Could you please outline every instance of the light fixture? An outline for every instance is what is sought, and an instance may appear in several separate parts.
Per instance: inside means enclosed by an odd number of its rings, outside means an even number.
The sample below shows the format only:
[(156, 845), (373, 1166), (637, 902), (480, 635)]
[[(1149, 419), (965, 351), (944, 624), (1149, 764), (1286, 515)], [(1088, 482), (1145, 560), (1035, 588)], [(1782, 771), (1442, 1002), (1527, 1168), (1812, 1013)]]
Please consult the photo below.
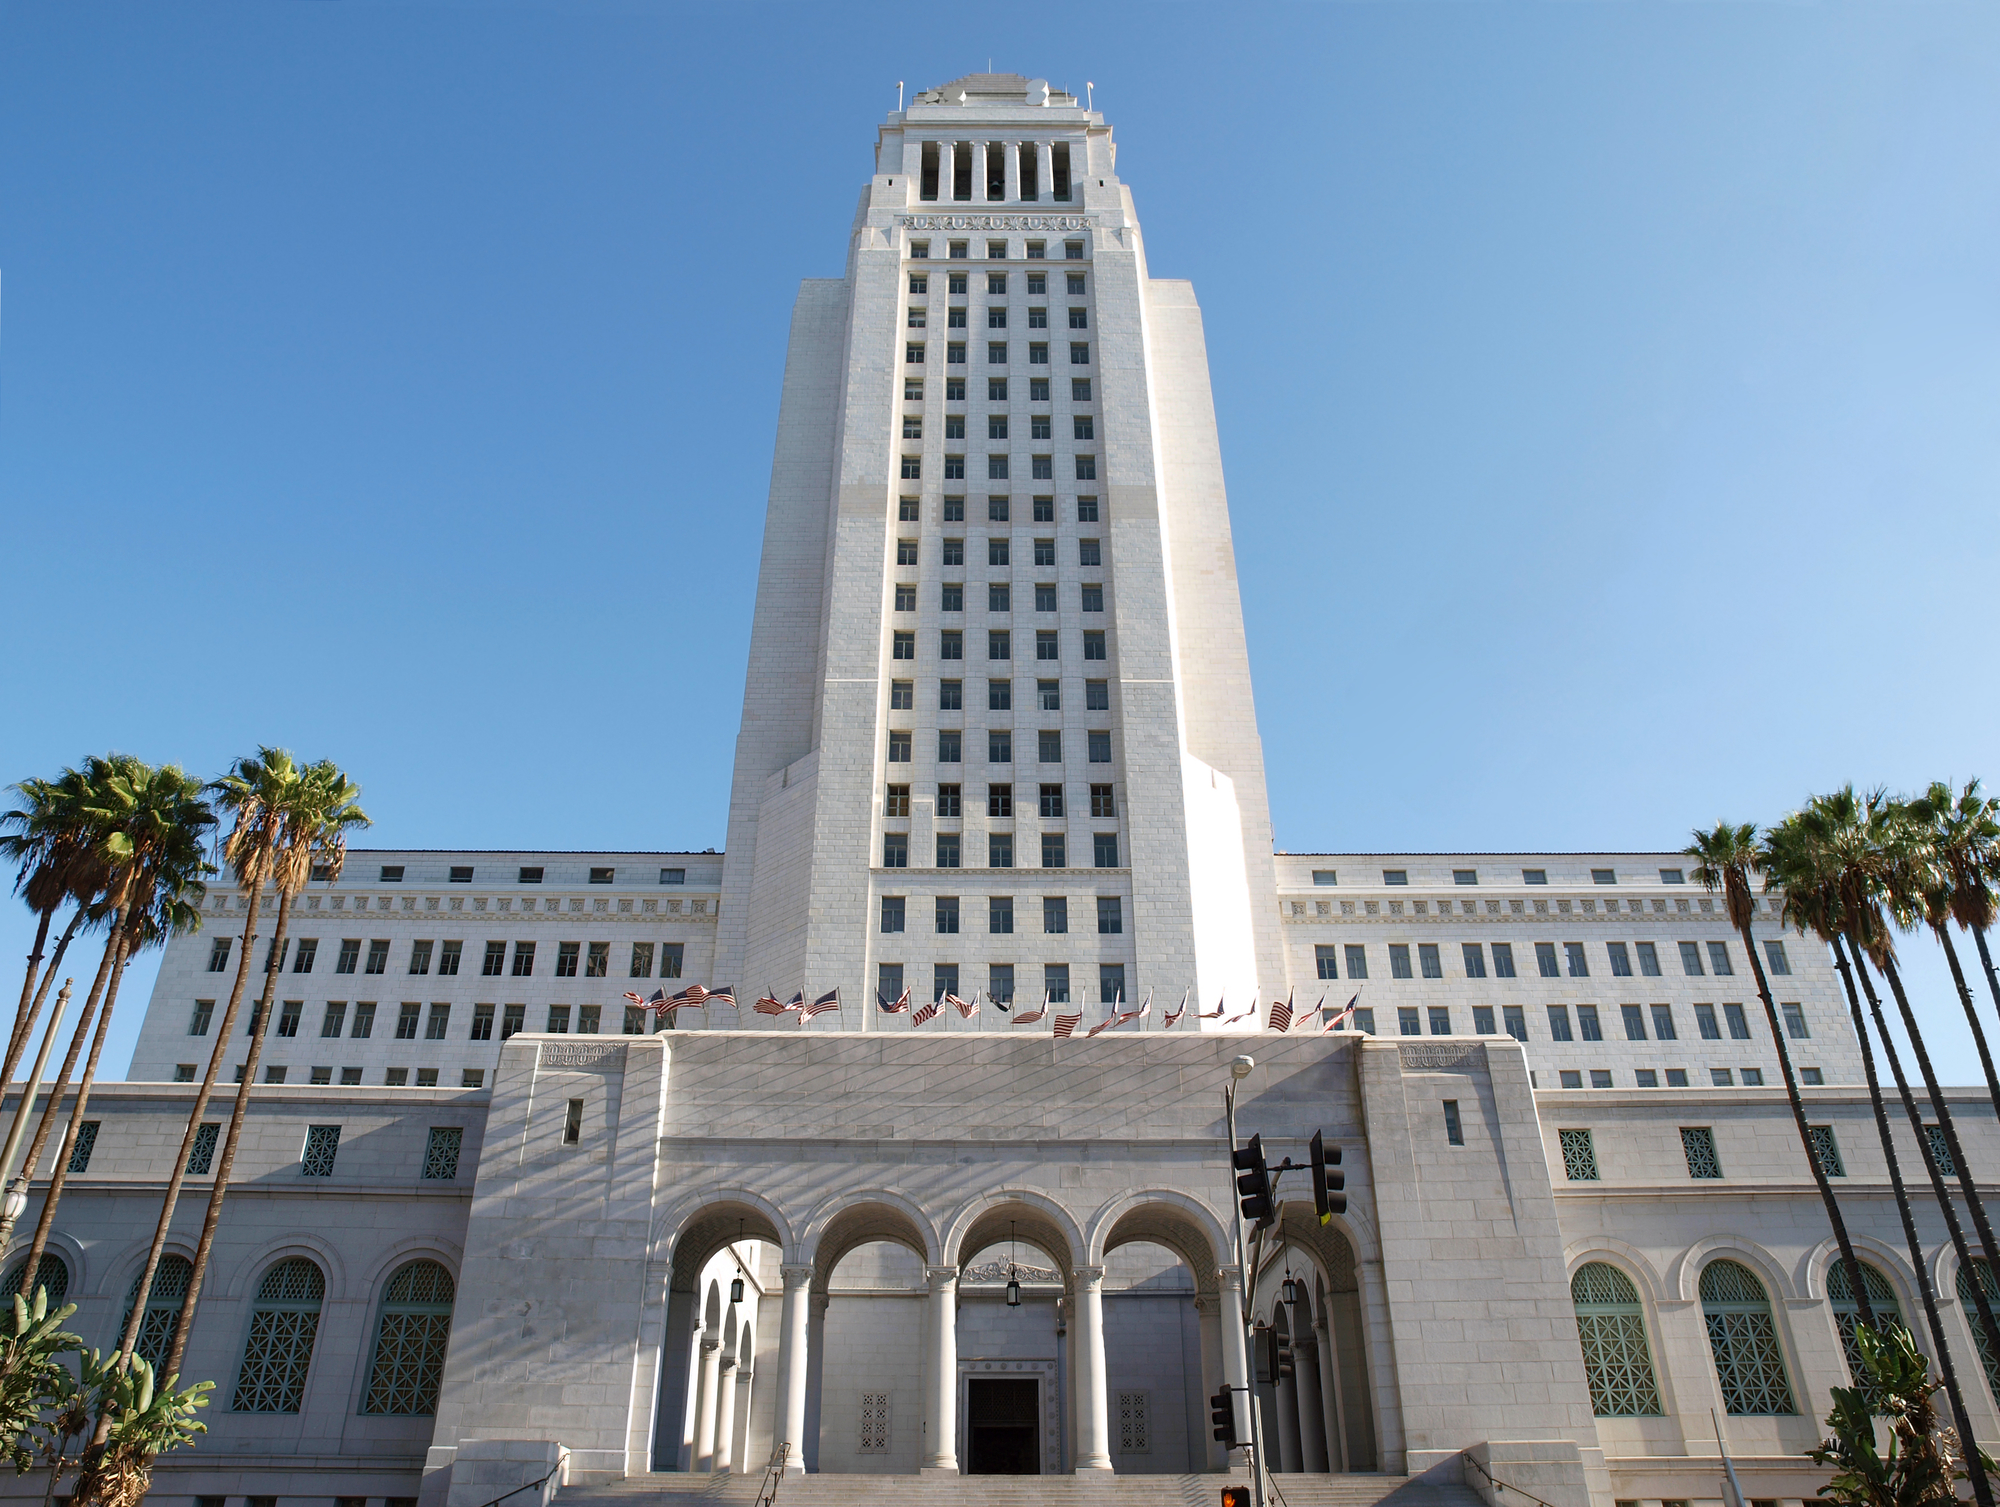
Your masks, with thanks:
[[(731, 1246), (732, 1255), (737, 1261), (738, 1271), (730, 1286), (730, 1302), (732, 1306), (741, 1303), (745, 1292), (745, 1282), (741, 1265), (741, 1259), (734, 1244)], [(744, 1221), (739, 1220), (739, 1231), (738, 1242), (742, 1237)]]
[(1009, 1280), (1006, 1285), (1005, 1296), (1006, 1305), (1013, 1309), (1021, 1306), (1021, 1291), (1015, 1259), (1015, 1245), (1014, 1222), (1010, 1220), (1010, 1245)]
[(1303, 1285), (1288, 1273), (1283, 1281), (1284, 1299), (1286, 1304), (1295, 1307), (1303, 1301)]

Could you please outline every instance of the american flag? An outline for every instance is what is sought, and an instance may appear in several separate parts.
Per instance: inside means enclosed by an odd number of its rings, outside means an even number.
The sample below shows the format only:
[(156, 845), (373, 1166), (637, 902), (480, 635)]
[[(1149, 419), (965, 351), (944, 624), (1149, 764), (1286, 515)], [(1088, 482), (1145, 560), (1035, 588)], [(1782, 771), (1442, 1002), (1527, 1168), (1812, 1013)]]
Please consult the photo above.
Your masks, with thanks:
[(1190, 991), (1184, 991), (1183, 999), (1178, 1009), (1165, 1017), (1163, 1021), (1163, 1030), (1173, 1030), (1186, 1011), (1191, 993)]
[(1323, 1028), (1324, 1032), (1346, 1029), (1351, 1025), (1358, 1001), (1359, 991), (1357, 991), (1344, 1008), (1330, 1017)]
[(628, 990), (623, 996), (632, 1006), (644, 1009), (650, 1008), (657, 1010), (668, 1006), (668, 998), (663, 990), (656, 990), (650, 998)]
[(1016, 1025), (1030, 1023), (1037, 1023), (1047, 1015), (1049, 1007), (1049, 993), (1045, 990), (1044, 998), (1039, 1009), (1031, 1013), (1016, 1016), (1012, 1023)]
[(973, 999), (969, 1000), (958, 997), (955, 993), (947, 993), (944, 997), (944, 1002), (950, 1004), (965, 1019), (970, 1019), (979, 1012), (976, 990)]
[(1290, 996), (1283, 1002), (1274, 1001), (1268, 1023), (1268, 1029), (1282, 1033), (1287, 1032), (1292, 1021), (1293, 1009)]
[(706, 991), (706, 999), (732, 1008), (737, 1008), (737, 1002), (734, 992), (733, 986), (723, 986), (718, 989)]
[[(701, 1008), (707, 996), (707, 992), (701, 985), (695, 984), (670, 997), (661, 990), (656, 990), (652, 998), (638, 1002), (660, 1015), (666, 1016), (681, 1008)], [(638, 998), (628, 993), (626, 997), (631, 1000)]]
[(1226, 1007), (1226, 996), (1219, 998), (1217, 1011), (1209, 1013), (1198, 1013), (1197, 1019), (1216, 1019), (1221, 1017)]
[(820, 1014), (832, 1011), (837, 1011), (840, 1007), (839, 992), (838, 987), (803, 1006), (802, 1020), (808, 1020)]
[(910, 990), (907, 986), (894, 1002), (885, 999), (878, 990), (877, 996), (879, 1008), (885, 1013), (907, 1013), (911, 1006)]
[(1055, 1018), (1053, 1035), (1058, 1038), (1066, 1038), (1071, 1036), (1076, 1026), (1082, 1020), (1082, 1012), (1067, 1015), (1059, 1014)]
[(943, 1002), (942, 995), (916, 1010), (911, 1019), (912, 1028), (921, 1027), (937, 1016)]
[(788, 1007), (776, 998), (767, 985), (767, 993), (755, 1001), (753, 1007), (755, 1013), (766, 1015), (777, 1015), (786, 1013)]
[(1310, 1009), (1297, 1015), (1293, 1023), (1301, 1027), (1325, 1006), (1325, 998), (1323, 994), (1319, 1001)]

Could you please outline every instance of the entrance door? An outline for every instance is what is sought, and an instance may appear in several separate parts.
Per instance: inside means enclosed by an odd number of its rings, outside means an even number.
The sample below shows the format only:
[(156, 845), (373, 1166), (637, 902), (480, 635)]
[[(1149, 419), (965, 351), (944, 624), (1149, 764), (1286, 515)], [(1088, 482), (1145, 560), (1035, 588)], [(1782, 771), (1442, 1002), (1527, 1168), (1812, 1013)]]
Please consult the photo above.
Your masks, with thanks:
[(1038, 1382), (1033, 1378), (967, 1378), (967, 1474), (1040, 1474)]

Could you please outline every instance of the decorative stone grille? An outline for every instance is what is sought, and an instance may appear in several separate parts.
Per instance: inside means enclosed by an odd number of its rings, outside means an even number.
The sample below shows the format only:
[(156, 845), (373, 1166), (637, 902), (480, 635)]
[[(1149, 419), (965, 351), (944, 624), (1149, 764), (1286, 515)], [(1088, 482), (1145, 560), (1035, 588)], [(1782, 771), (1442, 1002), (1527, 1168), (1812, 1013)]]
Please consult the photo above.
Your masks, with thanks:
[[(136, 1344), (136, 1352), (157, 1370), (165, 1361), (174, 1328), (182, 1309), (192, 1276), (192, 1265), (185, 1257), (169, 1253), (162, 1256), (150, 1289)], [(119, 1334), (130, 1322), (133, 1304), (137, 1296), (140, 1277), (135, 1275), (120, 1322)]]
[(1925, 1132), (1931, 1157), (1940, 1175), (1949, 1178), (1957, 1176), (1957, 1168), (1941, 1125), (1931, 1124), (1925, 1126)]
[(219, 1122), (205, 1122), (198, 1127), (190, 1152), (187, 1170), (188, 1174), (196, 1176), (208, 1175), (211, 1171), (220, 1131)]
[(1116, 1395), (1119, 1448), (1120, 1453), (1149, 1453), (1148, 1394), (1143, 1391), (1119, 1391)]
[(436, 1261), (421, 1259), (406, 1264), (393, 1274), (385, 1292), (367, 1390), (362, 1405), (363, 1413), (404, 1416), (434, 1416), (449, 1339), (456, 1284), (448, 1272)]
[(301, 1256), (282, 1261), (268, 1272), (259, 1289), (231, 1407), (237, 1412), (299, 1413), (316, 1336), (325, 1278), (315, 1263)]
[(1845, 1173), (1834, 1132), (1831, 1126), (1808, 1126), (1809, 1133), (1814, 1152), (1825, 1175), (1830, 1178), (1844, 1177)]
[(81, 1123), (68, 1167), (70, 1174), (87, 1173), (102, 1122), (90, 1121)]
[(1719, 1179), (1723, 1176), (1711, 1127), (1683, 1127), (1680, 1132), (1689, 1176), (1693, 1179)]
[[(1859, 1313), (1846, 1263), (1837, 1256), (1828, 1273), (1827, 1289), (1852, 1383), (1862, 1391), (1876, 1411), (1880, 1412), (1881, 1395), (1868, 1378), (1856, 1341)], [(1862, 1278), (1876, 1326), (1901, 1323), (1899, 1307), (1893, 1288), (1874, 1267), (1861, 1263)]]
[(1727, 1412), (1735, 1416), (1792, 1415), (1796, 1411), (1767, 1295), (1760, 1281), (1746, 1268), (1734, 1261), (1716, 1260), (1702, 1271), (1700, 1293), (1714, 1362)]
[(301, 1162), (301, 1174), (308, 1177), (332, 1177), (340, 1138), (341, 1126), (316, 1125), (309, 1127)]
[(887, 1392), (863, 1392), (861, 1396), (859, 1435), (859, 1451), (863, 1453), (887, 1453), (890, 1446), (891, 1395)]
[(426, 1180), (456, 1180), (463, 1134), (462, 1127), (430, 1127), (422, 1175)]
[(1598, 1416), (1658, 1416), (1663, 1414), (1638, 1294), (1627, 1276), (1607, 1263), (1589, 1263), (1579, 1269), (1571, 1283), (1583, 1361), (1594, 1413)]
[(1563, 1129), (1558, 1131), (1559, 1142), (1568, 1181), (1599, 1181), (1599, 1171), (1590, 1130), (1585, 1129)]

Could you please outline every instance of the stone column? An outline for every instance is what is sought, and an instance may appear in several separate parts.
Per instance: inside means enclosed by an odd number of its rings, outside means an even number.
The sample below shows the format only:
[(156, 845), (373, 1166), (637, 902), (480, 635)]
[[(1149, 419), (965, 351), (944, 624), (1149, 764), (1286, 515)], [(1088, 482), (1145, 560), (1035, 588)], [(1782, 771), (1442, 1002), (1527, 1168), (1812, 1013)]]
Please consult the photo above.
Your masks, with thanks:
[[(951, 190), (947, 197), (955, 200), (956, 165), (958, 158), (958, 149), (962, 144), (967, 148), (972, 176), (976, 178), (977, 159), (973, 155), (970, 143), (952, 142), (950, 160), (951, 176)], [(968, 201), (976, 198), (977, 192), (976, 182), (969, 182)]]
[(1019, 143), (1010, 141), (1003, 144), (1004, 162), (1003, 166), (1004, 180), (1004, 198), (1007, 203), (1019, 203), (1021, 194)]
[(692, 1471), (705, 1472), (712, 1469), (715, 1444), (715, 1421), (720, 1338), (704, 1331), (700, 1339), (700, 1356), (697, 1385)]
[(1277, 1380), (1274, 1390), (1278, 1437), (1276, 1443), (1280, 1469), (1287, 1473), (1297, 1473), (1302, 1469), (1299, 1394), (1296, 1371), (1300, 1361), (1295, 1349), (1294, 1354), (1295, 1375), (1289, 1378), (1282, 1377)]
[(1338, 1360), (1334, 1348), (1331, 1323), (1323, 1307), (1315, 1315), (1315, 1335), (1329, 1469), (1344, 1473), (1350, 1469), (1345, 1433), (1345, 1416), (1341, 1401)]
[(1304, 1471), (1322, 1473), (1329, 1471), (1329, 1453), (1321, 1388), (1321, 1368), (1318, 1345), (1310, 1330), (1295, 1342), (1296, 1385), (1301, 1453), (1301, 1467)]
[(1038, 200), (1050, 200), (1052, 193), (1052, 151), (1050, 142), (1043, 141), (1035, 143), (1036, 163), (1036, 181)]
[(1106, 1269), (1101, 1266), (1077, 1266), (1075, 1270), (1078, 1311), (1076, 1317), (1077, 1354), (1076, 1358), (1077, 1442), (1075, 1473), (1113, 1469), (1108, 1450), (1108, 1414), (1107, 1373), (1103, 1329), (1102, 1284)]
[(739, 1363), (737, 1370), (737, 1400), (735, 1410), (735, 1431), (732, 1450), (738, 1472), (747, 1473), (761, 1470), (761, 1463), (750, 1457), (751, 1434), (754, 1421), (752, 1413), (753, 1389), (755, 1373), (753, 1360), (746, 1356)]
[(808, 1304), (808, 1376), (805, 1421), (805, 1467), (808, 1472), (817, 1472), (819, 1464), (825, 1352), (825, 1327), (831, 1296), (823, 1291), (811, 1295)]
[(787, 1474), (805, 1472), (805, 1428), (809, 1346), (808, 1335), (810, 1282), (815, 1268), (809, 1265), (786, 1265), (781, 1268), (783, 1291), (780, 1343), (780, 1382), (775, 1443), (788, 1446), (785, 1468)]
[(991, 202), (989, 185), (991, 176), (993, 145), (990, 140), (983, 140), (975, 144), (973, 163), (975, 174), (973, 200), (981, 204)]
[(1206, 1462), (1199, 1469), (1212, 1471), (1226, 1469), (1228, 1461), (1222, 1445), (1213, 1439), (1207, 1399), (1223, 1382), (1223, 1368), (1221, 1331), (1224, 1305), (1218, 1296), (1200, 1295), (1195, 1300), (1201, 1343), (1201, 1404), (1197, 1417), (1199, 1451), (1190, 1451), (1191, 1469), (1198, 1468), (1191, 1463), (1198, 1458)]
[(734, 1468), (734, 1448), (737, 1358), (733, 1352), (723, 1354), (719, 1363), (715, 1411), (715, 1433), (712, 1469), (723, 1474)]
[(960, 1470), (955, 1444), (957, 1360), (955, 1328), (956, 1284), (959, 1272), (957, 1266), (927, 1266), (926, 1271), (930, 1294), (930, 1396), (927, 1410), (926, 1451), (922, 1459), (921, 1471), (956, 1474)]
[(1249, 1369), (1246, 1337), (1242, 1317), (1242, 1272), (1238, 1267), (1219, 1268), (1220, 1294), (1220, 1333), (1224, 1383), (1230, 1387), (1235, 1410), (1235, 1437), (1246, 1446), (1250, 1440), (1250, 1409), (1254, 1401), (1247, 1390), (1249, 1383)]

